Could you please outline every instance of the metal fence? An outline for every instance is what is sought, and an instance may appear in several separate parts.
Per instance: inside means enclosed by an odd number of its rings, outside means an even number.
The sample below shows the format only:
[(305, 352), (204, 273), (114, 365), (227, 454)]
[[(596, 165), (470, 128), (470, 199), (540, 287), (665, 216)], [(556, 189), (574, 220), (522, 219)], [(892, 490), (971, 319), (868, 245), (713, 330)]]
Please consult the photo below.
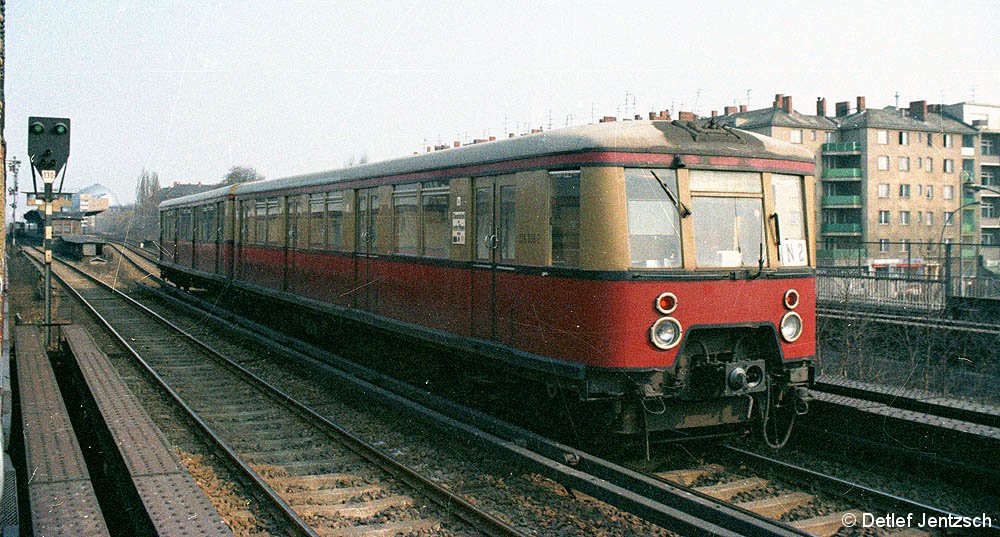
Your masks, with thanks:
[(903, 308), (934, 312), (946, 309), (949, 299), (970, 298), (1000, 301), (1000, 245), (932, 243), (882, 242), (839, 243), (838, 248), (820, 249), (817, 266), (817, 297), (822, 302), (849, 303), (862, 306)]

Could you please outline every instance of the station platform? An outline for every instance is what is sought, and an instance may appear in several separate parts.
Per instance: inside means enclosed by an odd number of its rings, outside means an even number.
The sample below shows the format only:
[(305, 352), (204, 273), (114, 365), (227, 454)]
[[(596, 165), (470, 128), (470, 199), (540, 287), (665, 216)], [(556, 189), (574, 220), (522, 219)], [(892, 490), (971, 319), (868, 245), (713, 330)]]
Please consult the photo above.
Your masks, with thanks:
[(231, 532), (211, 503), (181, 463), (176, 453), (142, 406), (118, 375), (113, 365), (86, 330), (77, 324), (63, 327), (62, 333), (110, 433), (157, 535), (232, 536)]
[(88, 470), (48, 357), (41, 343), (39, 330), (33, 326), (15, 326), (13, 332), (25, 448), (27, 483), (33, 529), (36, 535), (55, 536), (101, 536), (110, 534), (96, 496)]

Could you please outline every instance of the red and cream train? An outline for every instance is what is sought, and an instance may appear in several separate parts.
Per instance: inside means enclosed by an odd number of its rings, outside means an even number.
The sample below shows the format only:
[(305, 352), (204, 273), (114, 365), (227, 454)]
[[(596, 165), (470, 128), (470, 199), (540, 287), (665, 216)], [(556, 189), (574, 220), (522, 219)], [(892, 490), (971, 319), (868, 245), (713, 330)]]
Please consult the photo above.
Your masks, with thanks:
[(780, 407), (795, 408), (811, 381), (815, 342), (815, 240), (813, 156), (807, 150), (760, 135), (711, 125), (662, 121), (631, 121), (596, 124), (477, 144), (339, 170), (238, 185), (161, 203), (162, 275), (180, 286), (228, 286), (267, 300), (279, 316), (285, 303), (416, 337), (458, 350), (464, 367), (546, 384), (551, 392), (570, 391), (619, 432), (653, 431), (763, 420)]

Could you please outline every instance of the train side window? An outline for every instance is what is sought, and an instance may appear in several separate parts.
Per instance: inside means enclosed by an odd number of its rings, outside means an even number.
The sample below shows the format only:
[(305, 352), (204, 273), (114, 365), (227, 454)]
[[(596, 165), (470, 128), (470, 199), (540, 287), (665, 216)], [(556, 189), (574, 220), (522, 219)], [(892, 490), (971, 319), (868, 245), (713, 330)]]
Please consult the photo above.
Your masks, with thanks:
[(580, 171), (550, 172), (550, 223), (552, 262), (552, 266), (579, 267), (580, 260)]
[(516, 231), (515, 232), (516, 212), (516, 186), (500, 186), (499, 237), (500, 261), (513, 261), (515, 257)]
[(447, 258), (450, 250), (451, 232), (451, 223), (449, 219), (449, 208), (450, 198), (447, 181), (431, 181), (422, 184), (421, 193), (422, 222), (423, 226), (423, 255), (428, 257), (441, 258)]
[(804, 266), (808, 264), (807, 247), (804, 218), (805, 213), (803, 187), (803, 179), (799, 176), (773, 174), (772, 179), (772, 186), (774, 197), (774, 207), (778, 223), (777, 227), (781, 234), (778, 238), (780, 243), (779, 252), (779, 260), (782, 266)]
[(405, 255), (414, 255), (418, 254), (419, 234), (419, 227), (417, 197), (418, 193), (416, 184), (396, 185), (393, 194), (393, 228), (395, 248), (393, 252)]
[(326, 204), (327, 226), (327, 231), (326, 244), (333, 249), (344, 249), (343, 223), (344, 217), (344, 207), (343, 194), (340, 192), (333, 192), (328, 194)]
[(180, 210), (179, 227), (179, 240), (191, 241), (193, 237), (191, 208), (184, 208)]
[(630, 266), (634, 268), (677, 268), (682, 266), (679, 214), (679, 200), (675, 170), (660, 169), (656, 170), (625, 168), (625, 174), (629, 236)]
[(241, 243), (246, 244), (252, 244), (254, 241), (254, 202), (250, 200), (244, 200), (240, 202), (241, 210)]
[(205, 241), (210, 241), (214, 242), (216, 240), (215, 231), (215, 206), (209, 205), (202, 208), (202, 213), (199, 222), (199, 239)]
[(325, 216), (326, 194), (322, 193), (309, 195), (309, 247), (322, 247), (326, 244), (325, 235)]
[(267, 236), (267, 203), (266, 199), (259, 199), (255, 201), (254, 220), (254, 244), (266, 244)]
[(281, 221), (280, 217), (282, 213), (281, 206), (279, 198), (268, 198), (266, 201), (267, 217), (267, 245), (282, 245)]

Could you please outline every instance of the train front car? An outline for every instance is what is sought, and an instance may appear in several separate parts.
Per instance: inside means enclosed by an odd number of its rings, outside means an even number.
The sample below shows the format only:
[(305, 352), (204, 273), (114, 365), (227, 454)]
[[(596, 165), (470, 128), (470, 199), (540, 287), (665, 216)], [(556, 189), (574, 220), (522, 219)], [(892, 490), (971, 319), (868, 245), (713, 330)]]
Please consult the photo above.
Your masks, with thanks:
[(592, 169), (589, 173), (602, 176), (602, 189), (610, 195), (590, 197), (592, 214), (582, 214), (581, 228), (600, 227), (602, 236), (593, 236), (597, 243), (585, 245), (592, 255), (605, 255), (602, 265), (627, 269), (574, 290), (596, 299), (579, 310), (577, 323), (602, 336), (599, 342), (587, 337), (585, 328), (568, 344), (578, 355), (595, 357), (587, 371), (592, 402), (618, 387), (623, 397), (613, 404), (612, 429), (625, 433), (686, 430), (752, 423), (761, 426), (768, 443), (777, 448), (786, 440), (796, 413), (805, 413), (815, 350), (815, 239), (813, 155), (803, 148), (755, 134), (723, 128), (654, 121), (672, 155), (668, 162), (656, 166), (653, 155), (633, 155), (635, 162), (618, 168)]

